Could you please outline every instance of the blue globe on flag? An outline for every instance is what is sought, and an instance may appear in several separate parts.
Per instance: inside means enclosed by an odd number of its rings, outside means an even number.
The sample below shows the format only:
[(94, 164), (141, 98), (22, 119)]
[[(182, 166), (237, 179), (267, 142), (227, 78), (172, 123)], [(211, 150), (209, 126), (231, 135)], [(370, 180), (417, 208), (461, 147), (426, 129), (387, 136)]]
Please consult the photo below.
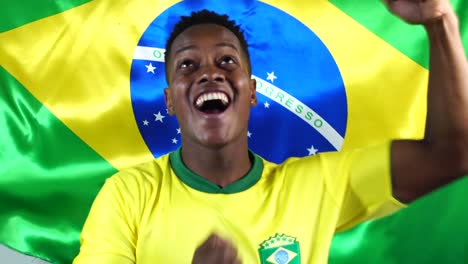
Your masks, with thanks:
[(130, 79), (131, 96), (134, 113), (141, 134), (154, 156), (158, 157), (180, 147), (180, 131), (176, 118), (168, 115), (164, 100), (163, 90), (167, 87), (165, 78), (164, 55), (165, 44), (173, 27), (182, 15), (188, 16), (193, 11), (206, 9), (227, 15), (241, 25), (249, 45), (252, 67), (252, 75), (257, 81), (258, 105), (252, 109), (248, 134), (249, 148), (266, 159), (278, 163), (292, 156), (300, 157), (324, 152), (341, 150), (345, 136), (347, 120), (347, 104), (345, 87), (339, 70), (332, 55), (324, 44), (309, 28), (287, 13), (267, 4), (252, 0), (226, 3), (222, 1), (202, 1), (188, 0), (175, 4), (156, 17), (143, 34), (136, 48), (132, 63)]

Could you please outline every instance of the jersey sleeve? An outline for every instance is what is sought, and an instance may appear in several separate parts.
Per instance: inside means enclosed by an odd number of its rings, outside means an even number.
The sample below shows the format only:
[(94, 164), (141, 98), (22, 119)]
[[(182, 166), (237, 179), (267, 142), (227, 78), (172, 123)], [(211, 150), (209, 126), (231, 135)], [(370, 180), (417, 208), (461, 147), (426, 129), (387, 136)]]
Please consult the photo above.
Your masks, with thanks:
[(338, 161), (334, 158), (326, 165), (329, 175), (326, 179), (326, 184), (340, 209), (340, 213), (337, 225), (337, 231), (341, 231), (357, 224), (363, 221), (380, 217), (387, 215), (405, 206), (393, 197), (391, 173), (390, 142), (384, 144), (357, 150), (346, 153), (336, 153)]
[(97, 196), (93, 204), (81, 234), (80, 240), (81, 246), (79, 254), (74, 260), (73, 264), (93, 264), (97, 263), (104, 264), (131, 264), (135, 263), (136, 230), (135, 202), (128, 188), (131, 188), (131, 183), (123, 182), (120, 174), (117, 174), (107, 180)]

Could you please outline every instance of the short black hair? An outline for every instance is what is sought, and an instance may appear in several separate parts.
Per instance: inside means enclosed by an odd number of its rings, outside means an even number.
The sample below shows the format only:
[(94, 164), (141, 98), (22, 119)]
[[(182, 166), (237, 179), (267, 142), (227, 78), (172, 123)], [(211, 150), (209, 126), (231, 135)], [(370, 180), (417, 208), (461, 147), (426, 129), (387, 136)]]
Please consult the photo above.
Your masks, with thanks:
[(190, 27), (195, 25), (204, 24), (215, 24), (224, 27), (232, 32), (236, 36), (240, 43), (242, 49), (245, 54), (248, 64), (248, 70), (251, 75), (251, 68), (250, 57), (248, 49), (248, 45), (243, 32), (238, 24), (234, 20), (230, 20), (228, 15), (222, 15), (215, 12), (204, 9), (196, 12), (192, 12), (190, 16), (181, 16), (179, 22), (176, 23), (166, 43), (164, 57), (165, 61), (166, 77), (166, 81), (169, 82), (168, 77), (168, 62), (170, 57), (171, 51), (171, 47), (173, 43), (177, 36)]

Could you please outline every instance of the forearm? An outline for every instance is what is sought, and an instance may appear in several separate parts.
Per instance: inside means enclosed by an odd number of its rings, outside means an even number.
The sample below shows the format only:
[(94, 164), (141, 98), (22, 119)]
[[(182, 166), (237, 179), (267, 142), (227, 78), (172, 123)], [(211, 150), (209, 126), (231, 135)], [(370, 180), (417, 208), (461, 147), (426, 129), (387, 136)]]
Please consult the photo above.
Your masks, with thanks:
[(453, 10), (442, 17), (425, 24), (430, 43), (430, 68), (426, 128), (425, 138), (421, 141), (394, 141), (392, 148), (392, 171), (394, 196), (404, 202), (409, 202), (468, 173), (468, 64), (459, 33), (458, 22)]
[(428, 94), (427, 117), (426, 125), (425, 142), (432, 145), (445, 144), (468, 147), (468, 101), (468, 64), (459, 32), (458, 20), (452, 10), (440, 19), (429, 22), (425, 26), (429, 38), (430, 46), (430, 68)]

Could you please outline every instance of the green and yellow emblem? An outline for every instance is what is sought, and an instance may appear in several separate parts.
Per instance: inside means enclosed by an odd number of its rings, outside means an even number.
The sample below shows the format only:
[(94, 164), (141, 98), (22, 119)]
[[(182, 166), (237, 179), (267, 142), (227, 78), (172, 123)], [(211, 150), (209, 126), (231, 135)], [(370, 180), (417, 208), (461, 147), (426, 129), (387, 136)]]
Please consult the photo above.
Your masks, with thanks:
[(275, 236), (271, 237), (260, 244), (259, 252), (261, 264), (300, 264), (300, 251), (299, 242), (293, 237), (282, 234), (283, 235), (277, 234)]

